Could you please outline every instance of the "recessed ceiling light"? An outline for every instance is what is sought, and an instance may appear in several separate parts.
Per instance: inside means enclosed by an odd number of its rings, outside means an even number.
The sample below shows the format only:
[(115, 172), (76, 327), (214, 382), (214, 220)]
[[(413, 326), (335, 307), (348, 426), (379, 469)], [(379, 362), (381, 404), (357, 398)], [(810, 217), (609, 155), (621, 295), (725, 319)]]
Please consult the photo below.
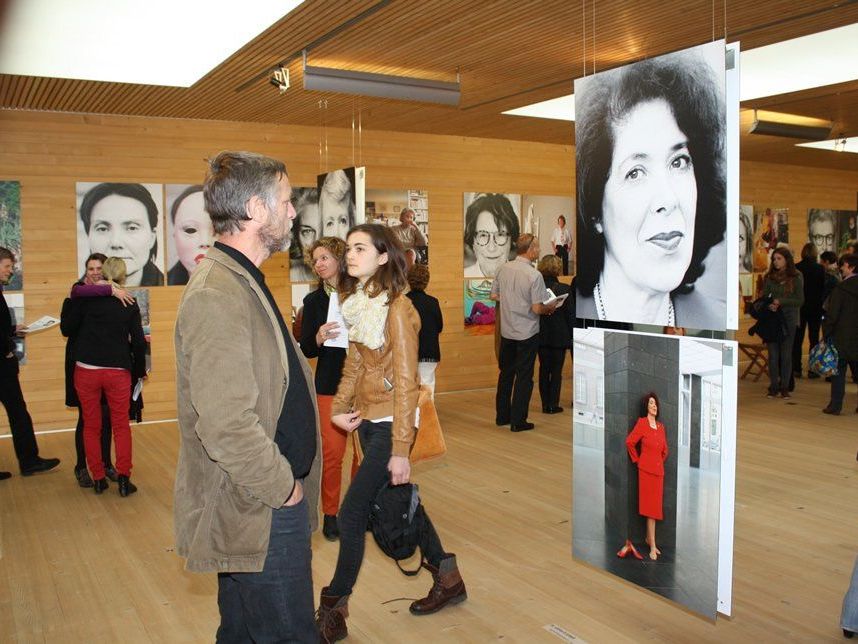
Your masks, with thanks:
[(836, 139), (796, 144), (797, 146), (851, 153), (858, 153), (858, 135), (851, 137), (841, 137)]
[[(854, 80), (858, 77), (858, 23), (750, 50), (741, 53), (740, 74), (740, 102)], [(570, 111), (565, 105), (574, 104), (574, 94), (502, 112), (503, 114), (569, 120), (574, 120), (574, 108)]]
[(146, 0), (15, 0), (8, 9), (0, 37), (0, 73), (154, 85), (188, 87), (200, 79), (244, 45), (300, 4), (300, 0), (244, 0), (239, 4), (225, 0)]

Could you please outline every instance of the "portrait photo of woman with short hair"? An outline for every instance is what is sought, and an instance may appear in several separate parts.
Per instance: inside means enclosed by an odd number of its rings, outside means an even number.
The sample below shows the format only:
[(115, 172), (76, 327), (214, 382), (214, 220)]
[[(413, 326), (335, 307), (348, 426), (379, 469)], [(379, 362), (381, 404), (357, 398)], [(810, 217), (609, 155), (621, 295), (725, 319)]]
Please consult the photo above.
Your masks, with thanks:
[(577, 196), (578, 207), (577, 316), (583, 318), (702, 329), (725, 329), (727, 288), (724, 270), (707, 270), (708, 265), (726, 266), (726, 168), (725, 135), (726, 128), (724, 42), (710, 44), (654, 58), (575, 80)]

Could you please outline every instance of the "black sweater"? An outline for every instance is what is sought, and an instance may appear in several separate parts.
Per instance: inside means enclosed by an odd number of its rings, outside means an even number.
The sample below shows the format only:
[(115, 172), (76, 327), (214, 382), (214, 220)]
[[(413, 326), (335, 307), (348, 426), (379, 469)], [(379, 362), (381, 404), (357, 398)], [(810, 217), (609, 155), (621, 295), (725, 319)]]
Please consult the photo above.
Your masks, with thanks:
[(443, 318), (438, 300), (434, 297), (427, 294), (422, 290), (411, 290), (407, 294), (419, 316), (421, 323), (418, 339), (419, 340), (418, 359), (425, 362), (440, 362), (441, 357), (439, 343), (439, 336), (443, 329)]
[(100, 367), (111, 367), (128, 369), (135, 380), (146, 375), (145, 365), (146, 342), (143, 332), (139, 307), (136, 303), (126, 306), (114, 297), (74, 298), (64, 312), (63, 332), (71, 337), (75, 337), (73, 361)]
[[(317, 346), (315, 337), (322, 324), (326, 323), (329, 303), (330, 299), (323, 288), (319, 288), (306, 295), (303, 301), (303, 315), (301, 327), (300, 347), (307, 358), (318, 358), (316, 366), (314, 381), (317, 394), (326, 395), (335, 395), (341, 377), (347, 349), (335, 347)], [(346, 329), (342, 328), (339, 333), (347, 333)]]

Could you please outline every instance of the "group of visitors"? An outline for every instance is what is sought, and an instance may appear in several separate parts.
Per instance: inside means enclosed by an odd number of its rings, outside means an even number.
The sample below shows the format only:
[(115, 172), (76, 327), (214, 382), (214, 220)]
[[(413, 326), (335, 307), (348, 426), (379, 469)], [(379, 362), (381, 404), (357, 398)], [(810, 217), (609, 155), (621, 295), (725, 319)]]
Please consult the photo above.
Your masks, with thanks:
[[(219, 641), (335, 642), (347, 636), (348, 604), (362, 563), (370, 505), (381, 488), (411, 480), (409, 454), (416, 433), (418, 389), (422, 379), (429, 384), (440, 356), (437, 337), (443, 324), (437, 300), (422, 292), (429, 280), (426, 266), (414, 265), (408, 273), (405, 249), (390, 228), (375, 224), (353, 226), (344, 241), (324, 236), (307, 249), (306, 260), (318, 278), (317, 288), (305, 298), (300, 343), (291, 335), (259, 267), (270, 255), (288, 248), (294, 211), (290, 198), (292, 189), (284, 163), (252, 153), (224, 152), (211, 161), (203, 195), (218, 239), (192, 275), (179, 307), (175, 335), (180, 443), (174, 502), (177, 549), (191, 571), (218, 573)], [(429, 518), (423, 514), (420, 542), (423, 566), (431, 571), (434, 583), (427, 596), (410, 604), (412, 614), (429, 614), (467, 597), (455, 556), (444, 549)], [(339, 541), (339, 556), (330, 582), (323, 589), (314, 615), (310, 538), (320, 491), (324, 515), (323, 528), (326, 538)], [(341, 463), (349, 435), (357, 437), (363, 454), (340, 505)], [(304, 356), (317, 357), (316, 375), (312, 374)]]
[[(854, 380), (858, 363), (858, 281), (852, 280), (858, 268), (858, 255), (853, 243), (839, 259), (832, 251), (825, 251), (818, 258), (815, 244), (807, 243), (802, 248), (800, 261), (796, 264), (788, 247), (778, 247), (771, 254), (769, 269), (764, 277), (755, 315), (760, 320), (752, 330), (759, 333), (766, 343), (768, 351), (769, 386), (766, 397), (790, 399), (796, 380), (803, 377), (802, 360), (806, 330), (810, 349), (824, 338), (837, 349), (839, 362), (837, 374), (829, 377), (831, 384), (831, 397), (823, 412), (837, 416), (842, 410), (847, 370), (851, 368)], [(807, 377), (813, 379), (821, 377), (808, 368)]]

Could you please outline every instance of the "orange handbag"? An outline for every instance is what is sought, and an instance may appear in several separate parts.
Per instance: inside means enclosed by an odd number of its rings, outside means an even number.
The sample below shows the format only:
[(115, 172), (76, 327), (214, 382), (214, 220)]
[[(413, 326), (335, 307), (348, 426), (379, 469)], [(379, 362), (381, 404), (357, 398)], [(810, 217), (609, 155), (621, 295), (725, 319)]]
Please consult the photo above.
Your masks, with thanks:
[[(435, 407), (431, 389), (421, 384), (418, 396), (419, 420), (415, 438), (408, 460), (413, 464), (438, 458), (446, 454), (447, 448)], [(362, 459), (363, 455), (358, 436), (356, 430), (352, 435), (352, 441), (355, 457), (359, 463)]]

